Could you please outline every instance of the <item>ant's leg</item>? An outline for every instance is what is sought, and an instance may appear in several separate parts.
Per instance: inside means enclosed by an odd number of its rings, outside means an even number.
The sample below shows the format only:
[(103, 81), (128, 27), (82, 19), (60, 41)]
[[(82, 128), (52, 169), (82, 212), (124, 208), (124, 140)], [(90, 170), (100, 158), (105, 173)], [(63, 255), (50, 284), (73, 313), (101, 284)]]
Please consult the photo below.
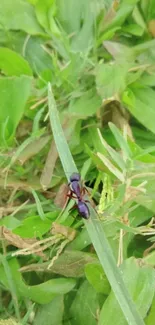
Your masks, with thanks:
[(69, 197), (71, 199), (78, 199), (76, 198), (78, 197), (74, 196), (67, 195), (67, 197)]
[(69, 197), (71, 197), (72, 193), (72, 191), (70, 189), (70, 187), (66, 196)]
[[(75, 205), (68, 211), (71, 211), (76, 208), (77, 210), (77, 204), (73, 204)], [(74, 215), (73, 217), (76, 219), (76, 217)]]
[(75, 205), (71, 208), (70, 208), (69, 212), (70, 211), (74, 209), (77, 208), (77, 204), (73, 204)]
[(67, 197), (74, 199), (77, 199), (77, 196), (75, 196), (73, 191), (69, 191), (71, 192), (67, 194)]
[(87, 191), (89, 190), (85, 187), (83, 187), (81, 193), (83, 195), (87, 194), (86, 193), (90, 195), (91, 195), (90, 191)]

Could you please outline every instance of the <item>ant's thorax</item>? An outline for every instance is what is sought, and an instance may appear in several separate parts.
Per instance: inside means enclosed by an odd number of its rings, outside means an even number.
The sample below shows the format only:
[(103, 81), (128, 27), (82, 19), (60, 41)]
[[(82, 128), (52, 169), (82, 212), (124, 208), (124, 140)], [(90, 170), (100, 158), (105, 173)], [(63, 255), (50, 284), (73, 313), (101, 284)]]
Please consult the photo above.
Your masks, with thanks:
[(80, 201), (81, 197), (81, 188), (79, 182), (75, 181), (74, 180), (71, 184), (72, 189), (75, 194), (77, 196), (77, 200), (78, 198)]

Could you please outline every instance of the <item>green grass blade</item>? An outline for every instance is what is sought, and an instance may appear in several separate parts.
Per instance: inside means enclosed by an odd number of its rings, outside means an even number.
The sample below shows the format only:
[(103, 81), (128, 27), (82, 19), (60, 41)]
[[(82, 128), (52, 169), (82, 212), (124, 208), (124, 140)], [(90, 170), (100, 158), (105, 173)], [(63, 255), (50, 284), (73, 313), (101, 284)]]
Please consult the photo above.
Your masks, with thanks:
[(58, 112), (56, 106), (55, 100), (52, 92), (50, 84), (49, 83), (48, 90), (48, 97), (49, 113), (50, 121), (52, 128), (54, 138), (56, 145), (61, 161), (64, 171), (68, 180), (69, 180), (70, 176), (73, 172), (78, 172), (75, 164), (70, 151), (65, 137), (64, 138), (64, 133), (60, 123)]
[(124, 138), (120, 131), (113, 123), (109, 122), (108, 124), (116, 140), (126, 157), (129, 158), (131, 157), (131, 152), (127, 142)]
[(13, 304), (14, 306), (16, 316), (19, 321), (20, 321), (20, 312), (18, 303), (18, 299), (16, 291), (16, 289), (13, 279), (12, 275), (11, 270), (7, 261), (6, 256), (4, 256), (0, 254), (0, 261), (3, 265), (5, 272), (9, 287), (10, 292), (11, 292)]
[(41, 219), (44, 220), (46, 219), (42, 206), (38, 196), (36, 192), (34, 191), (36, 190), (31, 189), (31, 191), (33, 195), (35, 200), (38, 213)]
[(97, 155), (103, 162), (106, 167), (119, 179), (123, 184), (125, 180), (124, 177), (123, 173), (119, 171), (119, 169), (113, 165), (111, 161), (102, 154), (98, 152)]
[(104, 139), (102, 136), (102, 135), (99, 129), (97, 130), (98, 132), (98, 134), (102, 143), (104, 147), (107, 151), (113, 160), (117, 165), (122, 170), (124, 171), (126, 167), (122, 157), (121, 156), (118, 152), (117, 152), (109, 145), (108, 144)]
[[(90, 218), (87, 220), (83, 220), (87, 229), (89, 235), (93, 244), (99, 259), (102, 266), (113, 290), (126, 319), (129, 325), (144, 325), (143, 319), (138, 312), (135, 305), (132, 300), (127, 290), (119, 270), (116, 265), (116, 263), (112, 253), (111, 248), (105, 235), (103, 229), (101, 222), (97, 219), (97, 215), (94, 209), (88, 204), (90, 211)], [(70, 174), (74, 171), (78, 171), (76, 167), (71, 154), (61, 126), (56, 105), (52, 91), (50, 83), (48, 85), (48, 95), (49, 113), (51, 125), (58, 152), (65, 172), (67, 171), (66, 177), (68, 178), (68, 171)]]

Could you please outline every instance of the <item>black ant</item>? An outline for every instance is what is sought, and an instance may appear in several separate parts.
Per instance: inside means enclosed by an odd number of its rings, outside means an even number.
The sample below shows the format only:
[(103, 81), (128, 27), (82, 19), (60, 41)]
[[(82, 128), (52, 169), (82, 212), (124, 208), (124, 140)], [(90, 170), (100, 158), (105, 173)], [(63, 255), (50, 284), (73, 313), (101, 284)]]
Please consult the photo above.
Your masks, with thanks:
[(85, 195), (86, 189), (86, 188), (81, 186), (80, 181), (81, 181), (81, 177), (79, 173), (73, 173), (70, 177), (70, 182), (69, 184), (70, 188), (70, 192), (67, 196), (74, 199), (78, 199), (76, 200), (78, 201), (76, 205), (79, 213), (84, 219), (88, 219), (90, 214), (89, 209), (86, 203), (90, 201), (84, 200), (83, 195)]

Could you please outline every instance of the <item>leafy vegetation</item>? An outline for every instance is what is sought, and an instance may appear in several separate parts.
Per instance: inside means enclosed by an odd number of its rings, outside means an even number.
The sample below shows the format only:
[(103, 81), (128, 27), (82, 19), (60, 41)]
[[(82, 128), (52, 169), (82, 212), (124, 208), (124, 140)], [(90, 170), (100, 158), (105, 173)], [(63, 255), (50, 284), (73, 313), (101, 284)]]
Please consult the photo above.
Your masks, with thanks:
[[(97, 0), (43, 0), (1, 0), (0, 5), (0, 145), (1, 149), (0, 158), (1, 219), (0, 284), (0, 325), (6, 321), (11, 324), (84, 325), (112, 325), (114, 318), (117, 325), (154, 325), (155, 309), (154, 267), (155, 263), (154, 245), (155, 237), (154, 219), (155, 207), (155, 111), (154, 107), (155, 97), (155, 1), (135, 0), (109, 1)], [(72, 199), (67, 201), (68, 183), (71, 173), (79, 171), (88, 191), (90, 217), (87, 221), (80, 217)]]

